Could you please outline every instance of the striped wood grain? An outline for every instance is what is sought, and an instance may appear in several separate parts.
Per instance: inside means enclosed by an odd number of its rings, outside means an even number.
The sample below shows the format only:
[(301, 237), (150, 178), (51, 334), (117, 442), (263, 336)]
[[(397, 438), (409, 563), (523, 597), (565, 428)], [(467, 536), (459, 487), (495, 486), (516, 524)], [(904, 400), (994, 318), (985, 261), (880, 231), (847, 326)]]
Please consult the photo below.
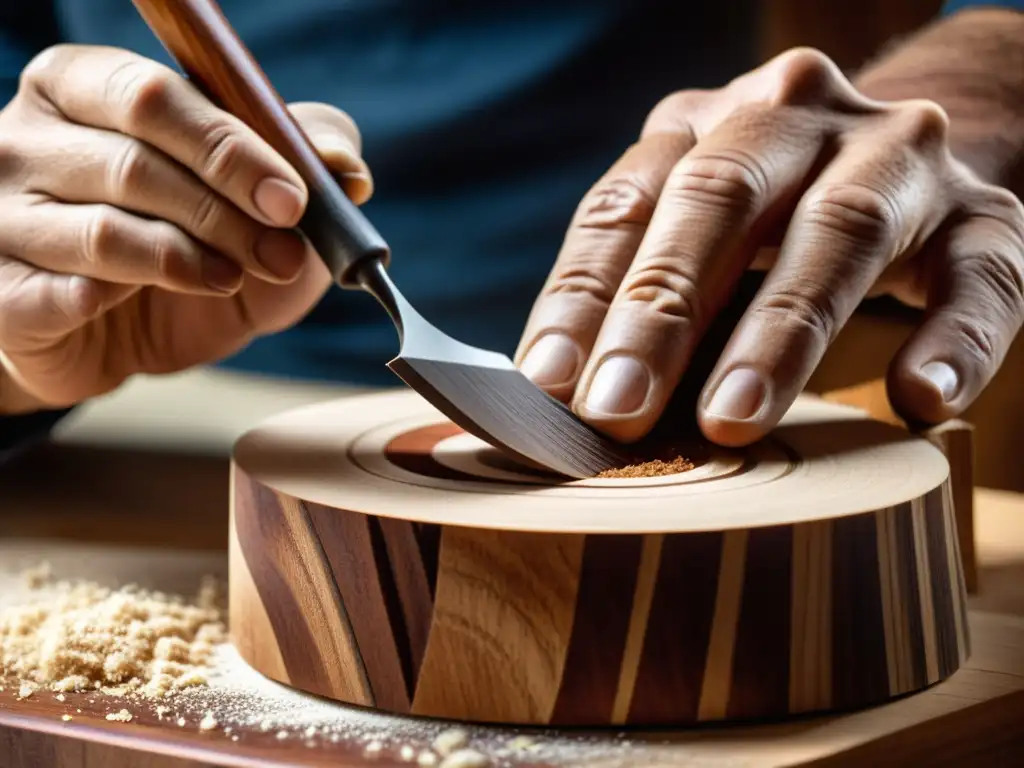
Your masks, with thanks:
[(964, 582), (949, 483), (898, 506), (836, 519), (723, 532), (652, 534), (546, 534), (421, 524), (329, 508), (269, 490), (235, 468), (231, 542), (233, 638), (245, 658), (267, 676), (317, 694), (389, 711), (472, 721), (559, 725), (670, 724), (777, 717), (797, 713), (858, 708), (918, 690), (950, 676), (970, 654)]

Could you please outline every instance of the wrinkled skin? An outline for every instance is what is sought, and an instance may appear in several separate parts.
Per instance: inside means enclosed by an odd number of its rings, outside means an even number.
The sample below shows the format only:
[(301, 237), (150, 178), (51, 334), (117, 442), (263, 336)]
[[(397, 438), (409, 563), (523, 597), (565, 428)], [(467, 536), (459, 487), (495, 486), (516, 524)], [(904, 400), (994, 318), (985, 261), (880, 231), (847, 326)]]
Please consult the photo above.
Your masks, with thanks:
[(635, 441), (650, 431), (687, 368), (694, 348), (747, 269), (768, 270), (762, 287), (734, 330), (701, 394), (696, 419), (707, 438), (734, 447), (755, 441), (776, 425), (804, 386), (837, 333), (864, 297), (887, 294), (924, 311), (919, 327), (889, 365), (889, 395), (902, 415), (934, 424), (967, 408), (996, 372), (1024, 317), (1024, 208), (1011, 192), (982, 182), (949, 152), (947, 115), (929, 100), (880, 103), (862, 96), (829, 59), (815, 50), (793, 49), (716, 91), (683, 91), (667, 97), (650, 113), (639, 139), (593, 187), (579, 205), (555, 265), (529, 319), (516, 359), (528, 375), (596, 427), (624, 441)]
[[(108, 392), (134, 373), (168, 373), (222, 358), (244, 347), (254, 336), (271, 333), (295, 323), (310, 310), (330, 285), (330, 275), (304, 240), (292, 233), (306, 204), (306, 188), (296, 171), (249, 128), (214, 106), (174, 71), (123, 50), (85, 46), (60, 46), (43, 52), (24, 71), (18, 95), (0, 114), (0, 414), (68, 405)], [(294, 104), (289, 107), (355, 203), (364, 203), (372, 194), (372, 178), (360, 155), (360, 137), (353, 120), (335, 108), (320, 104)]]

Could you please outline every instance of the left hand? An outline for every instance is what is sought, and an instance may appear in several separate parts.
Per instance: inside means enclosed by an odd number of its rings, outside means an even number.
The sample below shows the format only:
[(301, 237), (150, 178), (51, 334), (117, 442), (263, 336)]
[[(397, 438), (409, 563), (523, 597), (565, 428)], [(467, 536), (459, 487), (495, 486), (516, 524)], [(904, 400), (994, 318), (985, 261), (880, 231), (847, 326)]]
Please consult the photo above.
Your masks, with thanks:
[(736, 446), (754, 442), (774, 427), (792, 404), (841, 328), (864, 297), (886, 293), (926, 311), (922, 323), (889, 365), (889, 395), (900, 415), (933, 424), (956, 415), (973, 401), (997, 371), (1024, 318), (1024, 206), (1011, 192), (984, 183), (952, 156), (947, 142), (948, 120), (941, 107), (929, 101), (877, 102), (862, 96), (827, 57), (811, 49), (793, 49), (716, 91), (678, 91), (651, 112), (639, 138), (580, 203), (554, 268), (533, 309), (516, 358), (526, 374), (595, 427), (627, 443), (641, 438), (653, 427), (685, 372), (695, 347), (747, 268), (768, 269), (763, 286), (743, 315), (700, 395), (697, 418), (705, 437), (719, 444)]

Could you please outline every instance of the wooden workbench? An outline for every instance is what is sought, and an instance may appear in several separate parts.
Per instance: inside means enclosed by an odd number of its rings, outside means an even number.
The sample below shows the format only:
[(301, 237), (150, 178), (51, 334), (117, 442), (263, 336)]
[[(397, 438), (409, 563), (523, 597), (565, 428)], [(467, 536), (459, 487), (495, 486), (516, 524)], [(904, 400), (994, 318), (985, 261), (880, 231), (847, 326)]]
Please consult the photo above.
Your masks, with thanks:
[[(491, 765), (778, 766), (788, 765), (1024, 766), (1024, 496), (981, 489), (975, 496), (980, 593), (971, 599), (974, 648), (970, 663), (950, 680), (923, 693), (869, 711), (756, 726), (656, 732), (534, 732), (534, 748), (509, 752), (504, 746), (520, 732), (496, 728), (471, 728), (472, 744), (495, 759)], [(0, 567), (15, 565), (15, 552), (25, 561), (44, 556), (66, 575), (110, 581), (130, 580), (173, 591), (192, 589), (202, 574), (222, 572), (225, 566), (228, 462), (217, 449), (186, 456), (170, 445), (119, 447), (113, 438), (93, 448), (73, 434), (64, 444), (39, 451), (0, 473)], [(132, 723), (107, 722), (103, 715), (122, 706), (101, 696), (66, 696), (64, 703), (43, 692), (21, 702), (10, 689), (0, 693), (0, 767), (37, 768), (228, 766), (416, 765), (401, 759), (400, 746), (417, 755), (446, 724), (380, 717), (309, 698), (310, 717), (340, 724), (337, 738), (285, 738), (251, 725), (201, 732), (197, 726), (203, 711), (185, 711), (186, 726), (177, 726), (175, 718), (159, 718), (152, 706), (132, 705)], [(304, 706), (295, 693), (267, 685), (260, 695), (272, 701), (287, 699), (293, 713)], [(365, 753), (376, 733), (384, 744), (380, 752)], [(213, 703), (214, 716), (230, 723), (230, 713), (219, 713)]]

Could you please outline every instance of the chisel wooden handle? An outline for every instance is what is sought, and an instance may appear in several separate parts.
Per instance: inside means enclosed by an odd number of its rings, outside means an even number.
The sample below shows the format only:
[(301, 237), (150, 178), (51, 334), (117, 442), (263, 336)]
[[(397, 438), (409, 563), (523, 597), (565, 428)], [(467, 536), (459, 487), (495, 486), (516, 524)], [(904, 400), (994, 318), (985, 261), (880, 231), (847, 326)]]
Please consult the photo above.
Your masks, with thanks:
[(299, 227), (326, 263), (337, 283), (345, 288), (360, 288), (358, 272), (370, 259), (388, 265), (390, 251), (385, 241), (356, 205), (346, 196), (285, 104), (251, 54), (235, 32), (214, 0), (132, 0), (143, 19), (192, 81), (207, 97), (248, 125), (288, 161), (303, 178), (309, 188), (309, 203)]

